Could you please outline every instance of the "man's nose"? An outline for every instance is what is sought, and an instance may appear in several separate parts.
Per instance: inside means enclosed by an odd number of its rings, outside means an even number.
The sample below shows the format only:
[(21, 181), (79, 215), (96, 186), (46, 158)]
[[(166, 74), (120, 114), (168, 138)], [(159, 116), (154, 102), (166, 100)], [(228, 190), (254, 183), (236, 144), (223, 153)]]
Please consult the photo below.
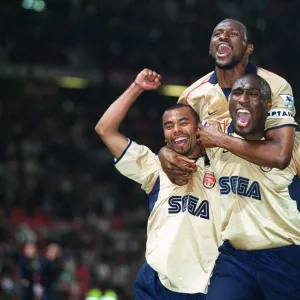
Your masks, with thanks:
[(229, 38), (229, 32), (225, 30), (221, 33), (221, 34), (219, 38), (221, 39), (219, 40), (228, 40)]
[(175, 124), (174, 127), (174, 131), (175, 133), (180, 132), (181, 128), (179, 124)]
[(240, 96), (238, 101), (241, 103), (245, 103), (249, 102), (249, 98), (247, 92), (246, 91)]

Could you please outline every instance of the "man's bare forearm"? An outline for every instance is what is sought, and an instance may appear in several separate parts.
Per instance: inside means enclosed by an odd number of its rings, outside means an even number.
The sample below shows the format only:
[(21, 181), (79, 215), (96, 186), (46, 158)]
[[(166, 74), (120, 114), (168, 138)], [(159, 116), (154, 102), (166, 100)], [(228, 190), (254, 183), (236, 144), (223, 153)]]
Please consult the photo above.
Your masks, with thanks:
[(129, 109), (143, 91), (141, 88), (134, 83), (132, 83), (124, 93), (109, 107), (96, 126), (95, 129), (99, 135), (103, 135), (102, 136), (108, 132), (114, 132), (118, 131), (119, 126), (125, 117)]
[(125, 117), (129, 109), (132, 105), (138, 98), (144, 90), (156, 90), (161, 84), (160, 80), (161, 76), (154, 71), (147, 69), (143, 69), (137, 76), (135, 80), (119, 98), (113, 102), (103, 115), (97, 124), (95, 128), (96, 131), (113, 155), (117, 158), (121, 155), (127, 146), (128, 142), (127, 138), (121, 134), (120, 134), (118, 130), (121, 123)]
[(117, 159), (122, 153), (127, 145), (127, 138), (120, 134), (118, 130), (121, 123), (125, 117), (129, 109), (143, 91), (139, 86), (134, 83), (132, 83), (129, 87), (107, 110), (96, 125), (95, 129), (98, 134), (111, 152)]
[(266, 166), (274, 168), (283, 169), (289, 164), (291, 158), (293, 143), (293, 137), (291, 132), (287, 133), (287, 136), (285, 136), (278, 131), (272, 140), (261, 140), (257, 141), (251, 140), (245, 140), (238, 138), (232, 137), (225, 134), (221, 134), (218, 143), (218, 147), (223, 148), (240, 157), (252, 163), (262, 166)]

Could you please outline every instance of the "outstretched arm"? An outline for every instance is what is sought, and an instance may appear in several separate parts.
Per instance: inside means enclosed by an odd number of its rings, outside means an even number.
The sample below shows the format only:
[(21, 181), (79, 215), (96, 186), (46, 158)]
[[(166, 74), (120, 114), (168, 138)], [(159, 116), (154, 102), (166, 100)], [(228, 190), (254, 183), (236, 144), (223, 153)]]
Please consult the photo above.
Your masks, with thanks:
[(293, 126), (287, 126), (267, 131), (266, 136), (267, 140), (256, 141), (245, 140), (229, 136), (220, 131), (218, 126), (214, 125), (212, 121), (207, 122), (212, 124), (209, 126), (200, 126), (201, 131), (199, 140), (202, 146), (210, 148), (213, 147), (221, 147), (242, 158), (250, 162), (258, 165), (281, 169), (285, 168), (290, 164), (294, 141), (294, 132), (295, 130)]
[(97, 124), (95, 128), (97, 133), (114, 156), (115, 158), (119, 158), (127, 146), (128, 142), (126, 137), (119, 133), (118, 129), (121, 123), (125, 117), (129, 109), (139, 96), (144, 90), (156, 90), (161, 84), (161, 76), (155, 72), (149, 69), (145, 69), (138, 74), (135, 80), (121, 96), (116, 100), (110, 106), (103, 115)]

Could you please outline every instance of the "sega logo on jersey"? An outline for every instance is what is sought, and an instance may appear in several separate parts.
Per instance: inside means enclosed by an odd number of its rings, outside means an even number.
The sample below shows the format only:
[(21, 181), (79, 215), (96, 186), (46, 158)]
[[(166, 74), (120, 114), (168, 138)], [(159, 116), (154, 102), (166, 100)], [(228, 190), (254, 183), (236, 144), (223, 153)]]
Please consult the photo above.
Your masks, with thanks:
[(294, 99), (292, 95), (284, 94), (280, 94), (280, 96), (284, 102), (285, 106), (291, 108), (295, 107), (294, 106)]
[(188, 211), (191, 215), (202, 218), (207, 219), (209, 219), (209, 202), (206, 200), (201, 201), (199, 205), (197, 207), (198, 201), (199, 203), (199, 198), (189, 195), (187, 195), (183, 196), (173, 196), (168, 199), (169, 206), (168, 210), (169, 214), (179, 214), (177, 213)]
[(261, 200), (261, 195), (260, 186), (258, 182), (254, 180), (251, 184), (249, 179), (244, 177), (236, 176), (227, 177), (229, 176), (223, 176), (225, 177), (220, 177), (219, 182), (221, 195), (226, 195), (230, 193), (231, 191), (234, 195), (235, 194), (251, 198), (258, 200)]

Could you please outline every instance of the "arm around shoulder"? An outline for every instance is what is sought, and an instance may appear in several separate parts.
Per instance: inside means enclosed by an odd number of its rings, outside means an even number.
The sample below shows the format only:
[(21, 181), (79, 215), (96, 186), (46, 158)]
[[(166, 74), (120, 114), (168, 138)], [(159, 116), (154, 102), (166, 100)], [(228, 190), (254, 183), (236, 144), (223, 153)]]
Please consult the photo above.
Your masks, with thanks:
[(219, 139), (219, 146), (248, 161), (252, 163), (256, 164), (260, 166), (264, 166), (273, 168), (284, 169), (288, 166), (291, 160), (292, 153), (294, 141), (294, 132), (295, 130), (293, 126), (287, 126), (278, 128), (267, 131), (266, 136), (266, 140), (261, 140), (257, 141), (253, 140), (245, 140), (229, 136), (225, 136), (221, 139)]

